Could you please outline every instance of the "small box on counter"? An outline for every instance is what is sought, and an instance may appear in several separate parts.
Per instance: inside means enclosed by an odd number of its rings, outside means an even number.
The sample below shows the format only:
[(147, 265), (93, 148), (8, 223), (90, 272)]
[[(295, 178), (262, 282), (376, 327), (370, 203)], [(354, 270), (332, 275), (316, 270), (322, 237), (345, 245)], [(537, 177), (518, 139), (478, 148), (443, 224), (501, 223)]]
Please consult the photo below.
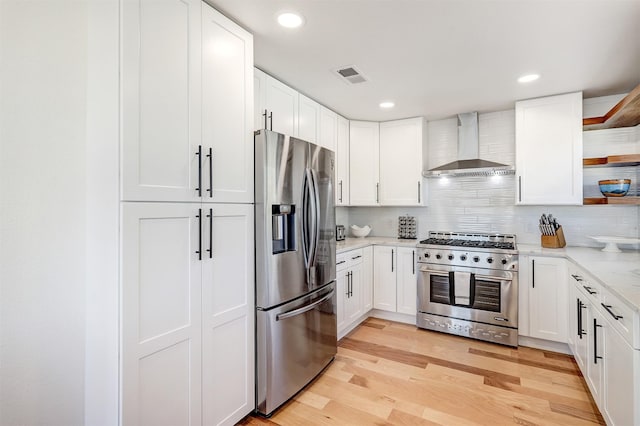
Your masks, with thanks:
[(555, 231), (555, 235), (541, 235), (541, 246), (545, 248), (562, 248), (566, 246), (566, 243), (563, 231), (562, 226), (559, 226)]

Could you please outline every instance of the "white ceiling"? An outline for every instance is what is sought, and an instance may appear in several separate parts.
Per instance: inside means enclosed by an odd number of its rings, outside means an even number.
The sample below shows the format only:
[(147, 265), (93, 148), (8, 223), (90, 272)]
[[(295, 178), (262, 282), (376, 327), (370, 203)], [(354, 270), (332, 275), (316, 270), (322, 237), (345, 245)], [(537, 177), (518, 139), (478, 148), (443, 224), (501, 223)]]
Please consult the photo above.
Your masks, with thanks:
[[(253, 33), (256, 66), (348, 118), (380, 121), (421, 115), (433, 120), (468, 111), (486, 112), (512, 108), (515, 100), (583, 90), (585, 98), (627, 92), (640, 83), (640, 0), (206, 0), (216, 8)], [(338, 78), (332, 71), (346, 65), (355, 65), (370, 81), (358, 85), (349, 85)], [(284, 10), (298, 11), (306, 18), (306, 25), (294, 30), (282, 28), (276, 22), (277, 13)], [(516, 82), (517, 77), (533, 72), (541, 74), (540, 81), (523, 85)], [(377, 105), (384, 100), (396, 102), (395, 109), (383, 111)]]

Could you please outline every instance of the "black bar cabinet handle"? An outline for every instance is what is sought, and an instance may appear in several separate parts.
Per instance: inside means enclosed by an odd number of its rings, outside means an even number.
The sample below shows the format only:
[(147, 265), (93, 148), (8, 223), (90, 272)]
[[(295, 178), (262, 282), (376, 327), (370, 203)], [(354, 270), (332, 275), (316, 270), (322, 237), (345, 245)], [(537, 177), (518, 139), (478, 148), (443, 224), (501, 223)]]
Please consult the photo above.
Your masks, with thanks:
[(209, 193), (209, 197), (213, 199), (213, 158), (212, 147), (209, 147), (209, 151), (207, 155), (207, 156), (209, 160), (209, 189), (207, 190)]
[(379, 203), (379, 183), (376, 183), (376, 203)]
[(269, 130), (273, 130), (273, 112), (270, 112), (269, 116), (270, 124)]
[(394, 251), (392, 248), (391, 253), (391, 272), (395, 271), (394, 270)]
[(267, 127), (267, 109), (265, 109), (263, 114), (262, 114), (264, 118), (264, 128), (266, 131)]
[(363, 257), (361, 255), (357, 255), (359, 256), (352, 257), (352, 261), (353, 260)]
[(213, 245), (213, 209), (211, 208), (210, 207), (208, 216), (209, 220), (209, 249), (207, 250), (209, 253), (209, 258), (212, 259), (213, 257), (212, 253)]
[(418, 181), (418, 203), (422, 202), (421, 201), (421, 183), (422, 182)]
[(597, 350), (597, 328), (602, 327), (602, 326), (597, 324), (597, 319), (595, 318), (593, 319), (594, 329), (593, 328), (594, 332), (593, 331), (594, 339), (594, 364), (597, 364), (597, 360), (602, 358), (603, 357), (597, 355), (598, 351)]
[(198, 218), (198, 249), (196, 252), (198, 255), (198, 260), (202, 260), (202, 208), (198, 209), (198, 215), (195, 216)]
[(575, 280), (579, 282), (584, 280), (578, 275), (571, 274), (571, 275)]
[(342, 203), (343, 201), (343, 181), (341, 180), (339, 181), (340, 191), (339, 202)]
[(415, 274), (415, 250), (412, 250), (412, 270), (414, 276)]
[(518, 190), (519, 202), (523, 201), (522, 200), (521, 180), (521, 176), (518, 176)]
[(622, 319), (624, 317), (614, 313), (611, 309), (613, 307), (610, 305), (606, 305), (603, 303), (601, 303), (601, 304), (610, 315), (616, 320)]
[(591, 295), (597, 294), (596, 290), (595, 292), (591, 287), (587, 286), (584, 286), (583, 284), (583, 288)]
[(582, 338), (581, 329), (582, 331), (581, 322), (581, 316), (580, 301), (577, 297), (576, 302), (577, 322), (577, 336), (581, 338)]
[(198, 196), (202, 196), (202, 163), (201, 159), (202, 155), (202, 145), (199, 145), (196, 154), (198, 157), (198, 186), (195, 191), (198, 191)]
[(536, 260), (532, 259), (532, 288), (535, 288), (535, 261)]

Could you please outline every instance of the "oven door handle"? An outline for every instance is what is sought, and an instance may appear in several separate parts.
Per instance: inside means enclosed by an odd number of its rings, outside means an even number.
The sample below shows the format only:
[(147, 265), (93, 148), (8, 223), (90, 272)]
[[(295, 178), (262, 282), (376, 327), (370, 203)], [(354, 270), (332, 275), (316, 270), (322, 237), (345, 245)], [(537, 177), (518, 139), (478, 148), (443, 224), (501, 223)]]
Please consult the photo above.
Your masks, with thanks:
[[(488, 275), (483, 275), (475, 273), (472, 273), (476, 280), (481, 279), (491, 281), (513, 281), (513, 278), (501, 277), (492, 276)], [(430, 269), (425, 266), (420, 267), (420, 272), (428, 273), (432, 275), (447, 276), (449, 275), (449, 271), (443, 271)]]
[(428, 273), (433, 275), (448, 276), (448, 272), (446, 271), (438, 271), (427, 268), (429, 267), (423, 266), (421, 267), (420, 268), (420, 272)]

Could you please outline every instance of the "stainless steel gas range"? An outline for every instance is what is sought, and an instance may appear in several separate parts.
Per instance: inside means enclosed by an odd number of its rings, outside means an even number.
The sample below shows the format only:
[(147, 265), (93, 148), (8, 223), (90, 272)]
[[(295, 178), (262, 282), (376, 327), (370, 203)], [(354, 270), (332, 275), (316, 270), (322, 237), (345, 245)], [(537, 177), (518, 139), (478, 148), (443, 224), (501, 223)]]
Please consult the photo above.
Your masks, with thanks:
[(418, 304), (417, 323), (418, 327), (517, 347), (518, 337), (518, 256), (515, 235), (442, 232), (429, 232), (429, 238), (418, 243), (418, 264), (419, 270), (417, 290)]

